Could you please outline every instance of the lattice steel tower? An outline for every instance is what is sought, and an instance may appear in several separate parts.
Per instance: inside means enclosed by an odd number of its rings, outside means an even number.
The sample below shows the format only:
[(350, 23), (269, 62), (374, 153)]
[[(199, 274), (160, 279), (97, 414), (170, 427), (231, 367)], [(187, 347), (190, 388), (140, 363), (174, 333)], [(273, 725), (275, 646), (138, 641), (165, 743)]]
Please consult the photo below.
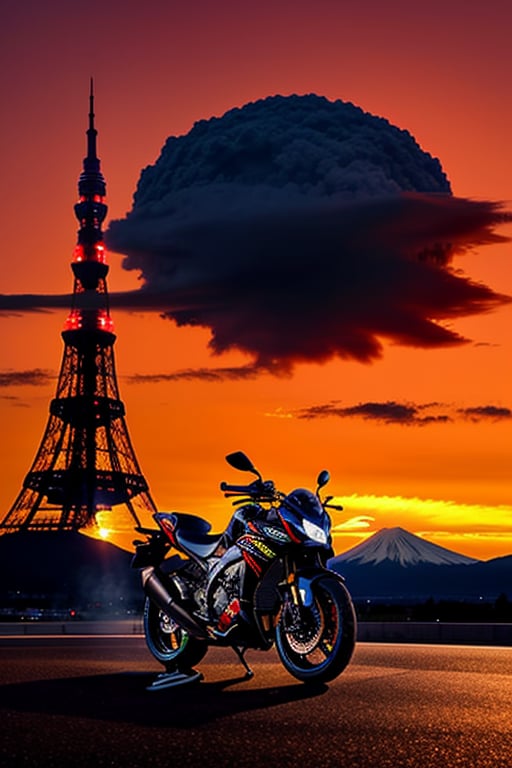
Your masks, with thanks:
[(136, 523), (140, 524), (139, 514), (157, 511), (137, 460), (126, 427), (124, 405), (120, 399), (116, 376), (113, 347), (116, 338), (110, 314), (106, 278), (109, 270), (103, 241), (102, 224), (107, 213), (105, 202), (106, 186), (96, 151), (97, 132), (94, 125), (94, 93), (91, 79), (89, 122), (87, 132), (87, 152), (78, 184), (79, 200), (74, 209), (80, 225), (72, 263), (74, 285), (71, 308), (62, 333), (65, 348), (55, 396), (51, 402), (49, 420), (34, 462), (24, 481), (22, 489), (12, 507), (0, 524), (0, 533), (24, 530), (76, 530), (93, 525), (99, 512), (122, 504)]

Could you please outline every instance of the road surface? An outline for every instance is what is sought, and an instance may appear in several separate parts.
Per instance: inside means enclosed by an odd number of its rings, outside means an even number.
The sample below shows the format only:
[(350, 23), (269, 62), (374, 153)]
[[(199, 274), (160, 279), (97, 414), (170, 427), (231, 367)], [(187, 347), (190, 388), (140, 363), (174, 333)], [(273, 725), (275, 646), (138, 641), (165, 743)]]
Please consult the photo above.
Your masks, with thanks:
[(311, 690), (288, 675), (273, 652), (246, 654), (256, 673), (251, 680), (243, 680), (244, 671), (229, 649), (212, 650), (200, 665), (205, 680), (193, 687), (156, 692), (145, 691), (159, 670), (139, 636), (0, 637), (0, 765), (4, 768), (25, 766), (139, 768), (232, 766), (236, 768), (276, 767), (353, 768), (512, 768), (512, 652), (511, 648), (359, 644), (349, 668), (331, 685)]

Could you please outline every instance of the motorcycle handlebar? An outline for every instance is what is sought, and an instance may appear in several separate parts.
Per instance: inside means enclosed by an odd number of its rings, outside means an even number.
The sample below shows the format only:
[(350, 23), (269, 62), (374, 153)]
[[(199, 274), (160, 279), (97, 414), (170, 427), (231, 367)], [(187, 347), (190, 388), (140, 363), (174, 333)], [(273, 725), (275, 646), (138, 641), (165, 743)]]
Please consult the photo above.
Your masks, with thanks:
[(265, 481), (257, 480), (248, 485), (232, 485), (222, 481), (219, 488), (224, 492), (226, 496), (242, 494), (258, 498), (273, 498), (275, 494), (275, 489), (273, 481)]
[(220, 490), (224, 492), (235, 493), (253, 493), (257, 490), (253, 486), (253, 484), (247, 485), (231, 485), (225, 482), (221, 482), (220, 486)]

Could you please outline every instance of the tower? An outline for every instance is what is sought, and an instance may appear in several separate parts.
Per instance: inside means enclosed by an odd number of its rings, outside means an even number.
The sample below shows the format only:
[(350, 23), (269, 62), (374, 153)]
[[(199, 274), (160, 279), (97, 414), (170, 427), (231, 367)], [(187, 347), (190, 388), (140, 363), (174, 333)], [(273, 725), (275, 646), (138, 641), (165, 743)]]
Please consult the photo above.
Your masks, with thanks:
[(74, 280), (71, 308), (63, 329), (64, 352), (55, 395), (50, 404), (50, 415), (40, 446), (19, 494), (10, 510), (0, 524), (0, 532), (77, 530), (94, 524), (98, 512), (122, 505), (136, 522), (140, 526), (139, 513), (157, 511), (138, 463), (126, 427), (124, 405), (120, 399), (116, 375), (113, 347), (116, 338), (110, 313), (106, 278), (109, 270), (102, 234), (102, 224), (107, 213), (105, 201), (106, 186), (96, 149), (97, 132), (94, 123), (94, 93), (91, 79), (87, 152), (78, 183), (79, 199), (74, 209), (79, 222), (78, 239), (71, 264)]

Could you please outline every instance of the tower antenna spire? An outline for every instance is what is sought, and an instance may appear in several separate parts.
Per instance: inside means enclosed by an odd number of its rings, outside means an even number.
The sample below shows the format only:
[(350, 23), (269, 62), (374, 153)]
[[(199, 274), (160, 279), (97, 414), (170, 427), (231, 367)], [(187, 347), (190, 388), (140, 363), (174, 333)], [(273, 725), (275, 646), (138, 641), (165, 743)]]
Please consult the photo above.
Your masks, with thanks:
[(89, 107), (89, 125), (87, 131), (87, 156), (84, 161), (84, 170), (94, 170), (99, 171), (99, 160), (97, 157), (97, 150), (96, 145), (97, 131), (94, 124), (94, 81), (92, 76), (90, 82)]
[(89, 110), (89, 129), (94, 130), (94, 80), (91, 75), (90, 81)]
[(87, 154), (83, 161), (83, 170), (79, 180), (79, 194), (81, 199), (91, 195), (95, 195), (100, 197), (104, 197), (106, 193), (106, 187), (105, 180), (100, 169), (100, 161), (97, 155), (97, 132), (94, 122), (94, 80), (92, 76), (90, 80), (89, 103), (89, 118), (88, 127), (86, 132), (87, 138)]

